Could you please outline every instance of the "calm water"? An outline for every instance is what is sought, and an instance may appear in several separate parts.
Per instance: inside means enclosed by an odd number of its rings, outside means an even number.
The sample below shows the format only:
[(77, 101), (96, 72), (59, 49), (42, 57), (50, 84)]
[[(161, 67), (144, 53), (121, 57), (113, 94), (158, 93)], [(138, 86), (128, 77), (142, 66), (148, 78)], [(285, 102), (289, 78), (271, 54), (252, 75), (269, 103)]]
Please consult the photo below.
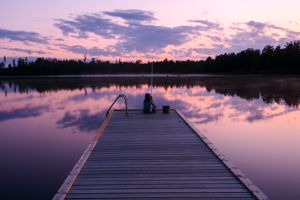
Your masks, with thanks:
[[(16, 79), (0, 79), (0, 187), (1, 199), (51, 199), (56, 192), (95, 134), (104, 118), (104, 113), (114, 99), (119, 93), (127, 94), (130, 108), (140, 108), (142, 104), (144, 93), (150, 91), (150, 77), (90, 77), (70, 78)], [(217, 147), (223, 153), (272, 199), (300, 199), (300, 88), (300, 77), (228, 76), (203, 76), (199, 77), (158, 77), (154, 78), (153, 96), (158, 106), (167, 104), (182, 111)], [(125, 106), (121, 103), (115, 107)]]

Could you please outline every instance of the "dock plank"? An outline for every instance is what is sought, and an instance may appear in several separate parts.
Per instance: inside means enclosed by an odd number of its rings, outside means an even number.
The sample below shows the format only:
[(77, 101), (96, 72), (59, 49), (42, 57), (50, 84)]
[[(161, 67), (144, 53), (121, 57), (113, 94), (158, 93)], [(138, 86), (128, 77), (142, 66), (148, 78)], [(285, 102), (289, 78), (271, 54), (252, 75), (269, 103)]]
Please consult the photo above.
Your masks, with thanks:
[(168, 114), (159, 113), (153, 114), (144, 114), (138, 110), (129, 111), (129, 117), (125, 117), (125, 111), (114, 111), (101, 136), (101, 138), (93, 147), (85, 162), (67, 191), (59, 198), (53, 199), (208, 199), (266, 199), (268, 198), (260, 194), (258, 195), (247, 187), (220, 158), (218, 154), (212, 150), (205, 140), (203, 140), (179, 113), (173, 110)]

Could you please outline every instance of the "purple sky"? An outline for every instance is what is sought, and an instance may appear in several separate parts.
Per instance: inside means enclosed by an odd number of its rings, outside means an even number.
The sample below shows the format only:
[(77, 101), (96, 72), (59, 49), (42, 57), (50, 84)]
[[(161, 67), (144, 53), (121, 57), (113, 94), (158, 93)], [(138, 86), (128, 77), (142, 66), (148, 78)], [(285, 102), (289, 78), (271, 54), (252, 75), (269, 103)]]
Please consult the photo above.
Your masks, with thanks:
[(37, 57), (82, 58), (85, 53), (88, 58), (92, 57), (103, 60), (113, 60), (117, 59), (128, 60), (142, 59), (143, 61), (168, 58), (177, 60), (190, 59), (201, 59), (227, 52), (234, 52), (249, 48), (263, 48), (266, 44), (277, 45), (283, 45), (287, 42), (300, 39), (300, 15), (298, 11), (300, 5), (299, 1), (293, 0), (280, 1), (276, 0), (253, 1), (246, 0), (242, 1), (232, 0), (188, 0), (184, 1), (178, 0), (166, 0), (162, 1), (154, 0), (90, 0), (86, 1), (70, 0), (61, 1), (57, 0), (46, 1), (30, 0), (5, 0), (1, 2), (0, 23), (0, 56), (17, 57), (22, 56)]

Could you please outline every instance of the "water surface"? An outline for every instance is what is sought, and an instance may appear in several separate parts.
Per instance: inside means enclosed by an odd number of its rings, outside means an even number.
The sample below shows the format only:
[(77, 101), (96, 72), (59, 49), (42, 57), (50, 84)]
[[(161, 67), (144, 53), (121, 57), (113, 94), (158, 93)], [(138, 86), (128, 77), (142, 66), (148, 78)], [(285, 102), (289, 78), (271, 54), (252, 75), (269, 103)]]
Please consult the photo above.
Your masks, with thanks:
[[(36, 78), (0, 79), (0, 156), (1, 160), (0, 171), (0, 178), (1, 196), (5, 199), (51, 199), (58, 189), (97, 131), (104, 117), (106, 110), (117, 95), (123, 93), (127, 95), (130, 108), (140, 108), (142, 104), (144, 93), (150, 91), (150, 77), (95, 77), (52, 77)], [(272, 199), (300, 199), (299, 187), (300, 183), (300, 111), (299, 107), (300, 97), (300, 77), (252, 76), (194, 76), (186, 77), (178, 76), (160, 77), (154, 78), (153, 96), (157, 106), (168, 105), (178, 109), (199, 128), (232, 163), (237, 166)], [(122, 108), (124, 103), (120, 101), (115, 108)]]

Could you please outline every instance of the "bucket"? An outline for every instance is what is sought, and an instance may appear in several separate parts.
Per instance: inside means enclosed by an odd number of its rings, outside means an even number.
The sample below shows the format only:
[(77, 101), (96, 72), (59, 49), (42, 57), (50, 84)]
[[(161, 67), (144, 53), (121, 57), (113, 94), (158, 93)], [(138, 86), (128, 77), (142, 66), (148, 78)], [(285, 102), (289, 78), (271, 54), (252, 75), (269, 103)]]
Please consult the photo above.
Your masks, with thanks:
[(170, 110), (170, 106), (167, 105), (162, 107), (163, 113), (169, 113)]

